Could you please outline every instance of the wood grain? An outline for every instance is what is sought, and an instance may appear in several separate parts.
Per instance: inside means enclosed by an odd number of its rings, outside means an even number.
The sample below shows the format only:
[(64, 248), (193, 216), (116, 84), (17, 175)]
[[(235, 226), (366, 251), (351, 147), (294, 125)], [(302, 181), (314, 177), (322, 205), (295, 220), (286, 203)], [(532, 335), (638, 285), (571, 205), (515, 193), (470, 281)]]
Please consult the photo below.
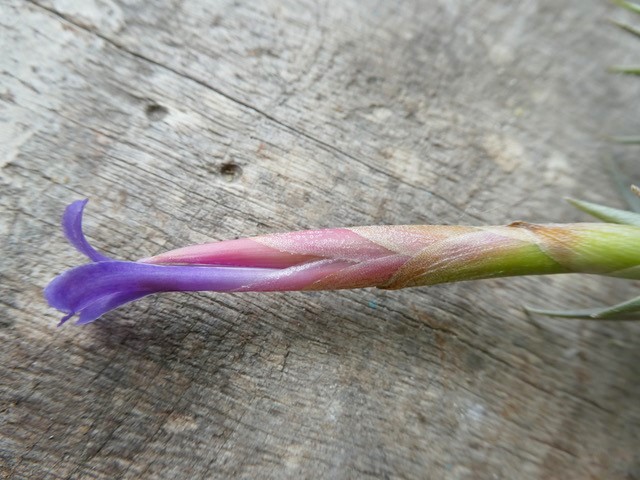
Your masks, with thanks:
[(0, 3), (0, 303), (0, 477), (16, 479), (209, 478), (640, 478), (640, 325), (526, 318), (521, 305), (559, 308), (609, 304), (631, 296), (638, 283), (583, 277), (503, 279), (387, 292), (374, 290), (281, 294), (170, 294), (144, 299), (86, 327), (55, 328), (59, 316), (45, 305), (41, 290), (54, 275), (83, 261), (65, 242), (58, 227), (61, 211), (70, 201), (89, 196), (86, 229), (92, 242), (112, 257), (134, 259), (192, 243), (296, 229), (375, 224), (435, 223), (502, 224), (511, 221), (574, 221), (586, 218), (560, 201), (567, 195), (620, 206), (602, 159), (615, 155), (637, 180), (637, 150), (606, 144), (603, 135), (639, 131), (636, 103), (640, 89), (638, 79), (606, 74), (606, 66), (638, 61), (637, 43), (604, 21), (610, 17), (634, 20), (599, 0), (478, 1), (333, 1), (5, 0)]

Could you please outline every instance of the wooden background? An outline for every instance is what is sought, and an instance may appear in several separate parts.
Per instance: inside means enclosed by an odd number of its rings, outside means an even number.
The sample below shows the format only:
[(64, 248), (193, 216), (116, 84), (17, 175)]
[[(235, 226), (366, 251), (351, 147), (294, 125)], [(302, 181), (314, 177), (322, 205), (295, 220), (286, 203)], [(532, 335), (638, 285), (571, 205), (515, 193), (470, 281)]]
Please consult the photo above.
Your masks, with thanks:
[(640, 325), (526, 318), (521, 306), (574, 307), (612, 303), (632, 296), (638, 283), (569, 276), (485, 281), (407, 290), (264, 294), (170, 294), (144, 299), (85, 327), (55, 328), (59, 315), (45, 304), (41, 290), (54, 275), (84, 261), (63, 239), (58, 220), (67, 203), (89, 196), (86, 229), (92, 242), (112, 257), (134, 259), (192, 243), (298, 229), (352, 225), (420, 223), (502, 224), (512, 220), (571, 221), (587, 218), (560, 201), (566, 195), (621, 206), (602, 160), (615, 154), (633, 176), (638, 150), (604, 143), (604, 134), (639, 132), (637, 109), (640, 80), (607, 74), (607, 65), (640, 61), (638, 42), (606, 22), (607, 18), (636, 19), (599, 0), (503, 2), (499, 0), (347, 1), (309, 2), (221, 0), (0, 0), (0, 477), (21, 479), (396, 478), (640, 479)]

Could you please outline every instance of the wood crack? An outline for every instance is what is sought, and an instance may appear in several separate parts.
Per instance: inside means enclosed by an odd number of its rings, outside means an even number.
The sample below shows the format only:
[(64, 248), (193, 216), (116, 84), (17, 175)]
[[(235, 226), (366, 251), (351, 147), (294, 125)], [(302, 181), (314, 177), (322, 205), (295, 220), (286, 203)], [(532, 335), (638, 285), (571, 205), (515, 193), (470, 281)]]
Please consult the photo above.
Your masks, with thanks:
[(427, 190), (368, 162), (340, 148), (310, 134), (305, 131), (286, 123), (263, 110), (224, 91), (194, 76), (179, 70), (171, 66), (153, 59), (145, 55), (135, 51), (119, 43), (113, 39), (87, 26), (77, 22), (68, 16), (52, 8), (43, 5), (34, 0), (26, 0), (30, 3), (91, 34), (96, 36), (115, 48), (133, 57), (179, 76), (213, 92), (230, 101), (265, 118), (275, 124), (298, 136), (306, 139), (327, 150), (347, 158), (376, 173), (380, 174), (408, 187), (425, 191), (429, 195), (439, 200), (459, 213), (483, 222), (483, 218), (456, 205), (444, 196)]

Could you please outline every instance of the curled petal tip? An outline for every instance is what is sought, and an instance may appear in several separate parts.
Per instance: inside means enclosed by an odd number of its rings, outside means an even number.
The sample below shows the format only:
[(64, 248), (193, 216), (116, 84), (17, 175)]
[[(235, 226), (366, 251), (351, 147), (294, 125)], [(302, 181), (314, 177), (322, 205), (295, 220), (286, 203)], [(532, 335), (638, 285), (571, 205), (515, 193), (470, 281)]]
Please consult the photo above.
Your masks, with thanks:
[(78, 251), (86, 256), (91, 260), (95, 262), (106, 261), (111, 261), (112, 259), (100, 253), (91, 246), (84, 235), (82, 228), (82, 220), (84, 208), (88, 202), (88, 199), (73, 201), (65, 210), (62, 221), (63, 229), (65, 235), (68, 240)]

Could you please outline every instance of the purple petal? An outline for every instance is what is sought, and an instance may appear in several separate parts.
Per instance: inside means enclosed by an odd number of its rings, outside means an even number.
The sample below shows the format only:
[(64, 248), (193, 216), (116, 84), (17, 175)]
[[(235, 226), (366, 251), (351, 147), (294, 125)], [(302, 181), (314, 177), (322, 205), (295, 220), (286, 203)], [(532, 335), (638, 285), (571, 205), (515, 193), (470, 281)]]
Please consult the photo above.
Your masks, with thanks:
[(112, 261), (112, 259), (98, 252), (89, 244), (84, 235), (82, 229), (82, 221), (83, 211), (89, 199), (74, 201), (65, 210), (62, 221), (63, 229), (65, 235), (70, 243), (79, 251), (95, 262), (108, 261)]
[(69, 270), (56, 277), (45, 289), (45, 297), (51, 306), (67, 314), (63, 322), (75, 314), (80, 314), (80, 323), (86, 323), (123, 304), (152, 293), (174, 291), (216, 291), (220, 292), (237, 291), (250, 284), (266, 279), (279, 270), (260, 268), (176, 266), (163, 266), (121, 261), (110, 261), (86, 264)]
[(80, 325), (92, 322), (100, 317), (104, 314), (121, 306), (150, 294), (150, 292), (124, 292), (119, 294), (108, 295), (94, 302), (80, 312), (79, 318), (76, 324)]

